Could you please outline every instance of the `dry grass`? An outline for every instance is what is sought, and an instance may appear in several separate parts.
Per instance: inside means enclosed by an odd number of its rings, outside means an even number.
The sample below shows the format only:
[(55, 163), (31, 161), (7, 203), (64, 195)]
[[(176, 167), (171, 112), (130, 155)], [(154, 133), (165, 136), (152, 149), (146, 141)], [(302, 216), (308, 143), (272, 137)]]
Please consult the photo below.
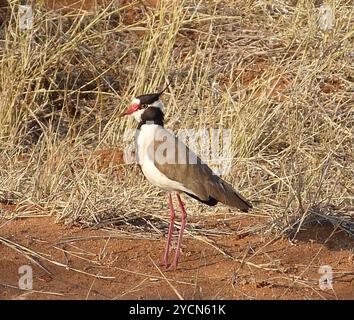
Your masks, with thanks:
[[(300, 226), (314, 210), (331, 210), (349, 216), (353, 209), (354, 143), (353, 139), (354, 111), (354, 23), (353, 0), (328, 1), (335, 9), (335, 24), (333, 30), (323, 31), (319, 28), (319, 1), (267, 1), (263, 0), (203, 1), (160, 1), (155, 9), (138, 2), (112, 3), (91, 13), (58, 12), (48, 11), (39, 3), (35, 8), (34, 28), (28, 31), (20, 31), (16, 22), (17, 1), (11, 1), (11, 17), (0, 41), (0, 203), (38, 206), (42, 210), (30, 214), (52, 214), (59, 220), (89, 225), (107, 226), (112, 223), (133, 226), (128, 230), (139, 232), (147, 228), (157, 236), (168, 219), (164, 193), (147, 183), (136, 165), (116, 164), (98, 172), (96, 150), (113, 148), (125, 149), (127, 129), (136, 126), (132, 121), (116, 117), (135, 94), (158, 90), (168, 81), (172, 85), (165, 95), (167, 127), (176, 131), (182, 127), (195, 129), (227, 128), (232, 130), (232, 169), (225, 178), (256, 204), (252, 214), (268, 217), (270, 229), (281, 233)], [(214, 209), (197, 204), (194, 200), (185, 199), (192, 222), (189, 230), (197, 234), (210, 232), (204, 228), (193, 228), (203, 220), (204, 213), (229, 212), (225, 207)], [(13, 216), (27, 216), (29, 211), (17, 209)]]

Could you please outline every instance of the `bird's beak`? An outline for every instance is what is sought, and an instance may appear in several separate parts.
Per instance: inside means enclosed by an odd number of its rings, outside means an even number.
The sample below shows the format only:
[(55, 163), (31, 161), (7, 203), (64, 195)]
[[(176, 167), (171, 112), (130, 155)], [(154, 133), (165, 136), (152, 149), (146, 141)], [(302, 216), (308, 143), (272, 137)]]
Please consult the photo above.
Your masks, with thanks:
[(137, 104), (133, 104), (129, 107), (122, 113), (121, 112), (120, 117), (127, 115), (129, 115), (133, 113), (138, 110), (140, 105), (136, 103)]

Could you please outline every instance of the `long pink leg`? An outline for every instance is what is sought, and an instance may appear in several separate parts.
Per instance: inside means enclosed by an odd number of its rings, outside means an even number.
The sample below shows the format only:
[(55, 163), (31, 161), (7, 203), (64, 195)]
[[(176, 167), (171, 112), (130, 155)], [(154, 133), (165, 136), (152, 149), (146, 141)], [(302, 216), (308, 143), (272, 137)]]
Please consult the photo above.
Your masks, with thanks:
[(175, 215), (175, 211), (173, 206), (173, 202), (172, 197), (170, 192), (168, 201), (170, 210), (170, 222), (169, 227), (167, 240), (166, 244), (165, 251), (163, 258), (163, 263), (167, 268), (168, 264), (168, 260), (169, 248), (171, 243), (173, 230), (174, 228)]
[(173, 262), (170, 268), (176, 269), (177, 267), (180, 254), (180, 249), (182, 241), (184, 231), (186, 223), (187, 214), (185, 210), (184, 205), (180, 197), (179, 193), (177, 193), (177, 197), (182, 213), (181, 226), (178, 239), (177, 246)]

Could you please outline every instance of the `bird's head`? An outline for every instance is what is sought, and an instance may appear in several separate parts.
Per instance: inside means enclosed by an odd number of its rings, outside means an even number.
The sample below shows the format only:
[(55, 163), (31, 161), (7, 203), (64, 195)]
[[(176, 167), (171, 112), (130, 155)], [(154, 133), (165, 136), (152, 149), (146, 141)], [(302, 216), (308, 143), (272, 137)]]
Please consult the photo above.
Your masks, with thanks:
[(158, 93), (145, 94), (137, 96), (138, 97), (133, 98), (131, 104), (120, 116), (133, 115), (135, 119), (139, 122), (141, 121), (143, 113), (148, 109), (153, 108), (157, 108), (161, 110), (163, 112), (164, 107), (163, 103), (160, 99), (160, 97), (165, 90), (166, 88), (165, 89)]

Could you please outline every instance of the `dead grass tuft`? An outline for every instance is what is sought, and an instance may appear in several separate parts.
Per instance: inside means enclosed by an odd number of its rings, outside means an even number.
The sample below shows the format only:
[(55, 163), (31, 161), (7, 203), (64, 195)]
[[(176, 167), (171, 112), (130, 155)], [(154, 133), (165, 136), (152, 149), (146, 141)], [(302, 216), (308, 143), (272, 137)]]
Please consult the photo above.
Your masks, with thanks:
[[(344, 0), (329, 2), (334, 6), (335, 22), (333, 29), (324, 31), (319, 28), (319, 7), (310, 1), (219, 1), (199, 2), (185, 1), (151, 1), (146, 6), (139, 2), (116, 1), (91, 11), (52, 11), (39, 4), (34, 7), (34, 28), (26, 31), (19, 29), (17, 21), (18, 1), (10, 1), (10, 16), (0, 40), (0, 203), (6, 205), (24, 203), (39, 207), (65, 222), (104, 226), (122, 223), (129, 226), (130, 232), (147, 232), (136, 221), (144, 216), (145, 225), (153, 224), (148, 231), (158, 235), (167, 223), (165, 199), (162, 192), (147, 183), (136, 166), (119, 161), (119, 150), (123, 150), (128, 142), (124, 140), (128, 128), (134, 127), (133, 122), (116, 117), (134, 94), (156, 90), (169, 81), (172, 85), (164, 97), (167, 107), (166, 126), (176, 131), (180, 128), (228, 128), (232, 130), (232, 169), (225, 178), (255, 203), (253, 214), (268, 217), (270, 230), (282, 233), (298, 227), (314, 215), (331, 220), (323, 210), (332, 206), (344, 211), (353, 208), (354, 143), (353, 138), (354, 110), (354, 57), (353, 1)], [(208, 211), (212, 216), (218, 211), (228, 212), (226, 208), (209, 209), (187, 199), (191, 221), (197, 225)], [(24, 216), (27, 210), (1, 210), (11, 216)], [(196, 235), (209, 233), (209, 229), (192, 227), (190, 231)], [(106, 150), (118, 150), (116, 155), (108, 156)]]

